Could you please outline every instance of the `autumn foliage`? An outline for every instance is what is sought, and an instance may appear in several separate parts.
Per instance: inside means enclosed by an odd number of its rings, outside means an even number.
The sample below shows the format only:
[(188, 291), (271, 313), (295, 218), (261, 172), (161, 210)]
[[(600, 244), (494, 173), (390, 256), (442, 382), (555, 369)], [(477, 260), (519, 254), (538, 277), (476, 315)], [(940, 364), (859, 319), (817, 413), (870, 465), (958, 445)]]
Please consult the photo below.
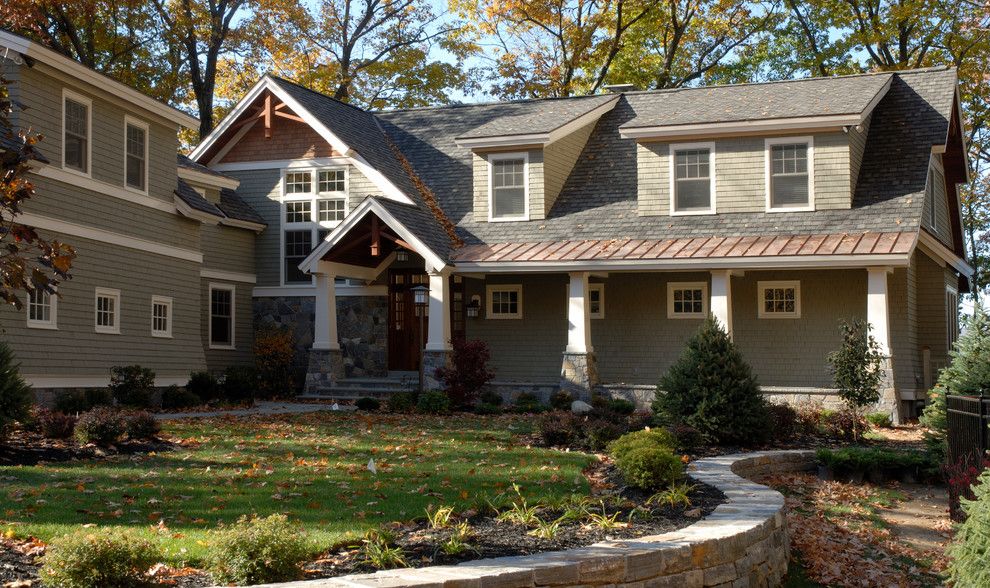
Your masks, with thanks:
[(292, 331), (285, 327), (268, 326), (258, 330), (255, 335), (254, 346), (255, 369), (258, 377), (259, 396), (267, 398), (290, 394), (293, 390), (292, 364), (295, 352)]
[(444, 384), (446, 392), (454, 407), (462, 407), (471, 403), (477, 398), (484, 386), (494, 378), (494, 374), (488, 367), (488, 362), (490, 358), (490, 351), (485, 341), (459, 339), (454, 341), (449, 367), (442, 367), (438, 369), (436, 374), (439, 380)]

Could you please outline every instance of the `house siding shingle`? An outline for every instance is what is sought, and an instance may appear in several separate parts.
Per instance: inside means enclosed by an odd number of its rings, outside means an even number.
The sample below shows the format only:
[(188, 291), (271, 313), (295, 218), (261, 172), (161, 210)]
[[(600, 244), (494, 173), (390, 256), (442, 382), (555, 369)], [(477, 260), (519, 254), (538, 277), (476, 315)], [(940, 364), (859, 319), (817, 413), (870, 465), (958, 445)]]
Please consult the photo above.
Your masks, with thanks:
[(584, 126), (572, 132), (565, 137), (547, 145), (544, 149), (544, 201), (543, 205), (544, 217), (550, 212), (567, 179), (579, 158), (588, 139), (596, 127), (597, 121)]

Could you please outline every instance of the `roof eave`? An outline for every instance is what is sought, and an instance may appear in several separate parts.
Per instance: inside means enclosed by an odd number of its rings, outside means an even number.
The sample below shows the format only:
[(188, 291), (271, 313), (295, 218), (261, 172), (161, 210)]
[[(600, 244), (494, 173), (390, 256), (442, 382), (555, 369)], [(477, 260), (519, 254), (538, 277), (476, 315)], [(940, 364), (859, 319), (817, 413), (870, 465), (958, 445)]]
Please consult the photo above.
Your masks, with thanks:
[(771, 132), (796, 132), (837, 130), (862, 124), (868, 114), (868, 110), (858, 114), (851, 114), (740, 121), (713, 123), (632, 127), (620, 127), (620, 136), (625, 139), (666, 139), (690, 137), (715, 136)]
[(218, 188), (238, 189), (241, 181), (235, 178), (221, 176), (210, 174), (179, 165), (177, 171), (180, 178), (196, 183)]
[(596, 107), (573, 118), (547, 133), (520, 134), (480, 137), (464, 136), (455, 139), (455, 144), (459, 147), (473, 149), (534, 146), (543, 147), (567, 136), (576, 130), (594, 122), (613, 109), (621, 97), (617, 94), (615, 97)]
[(173, 198), (177, 211), (183, 216), (199, 221), (206, 224), (215, 225), (221, 223), (222, 217), (203, 211), (194, 208), (187, 203), (178, 195), (174, 195)]

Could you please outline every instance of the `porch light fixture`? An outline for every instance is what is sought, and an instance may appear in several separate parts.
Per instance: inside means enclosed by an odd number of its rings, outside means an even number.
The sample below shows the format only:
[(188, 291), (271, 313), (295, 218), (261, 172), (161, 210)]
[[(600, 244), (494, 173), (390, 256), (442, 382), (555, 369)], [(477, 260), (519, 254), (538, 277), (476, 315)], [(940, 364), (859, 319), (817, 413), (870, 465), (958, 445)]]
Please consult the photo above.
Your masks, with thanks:
[(466, 307), (466, 315), (468, 318), (475, 319), (479, 317), (480, 311), (480, 297), (476, 295), (473, 295), (470, 302)]
[(410, 288), (414, 296), (414, 303), (418, 312), (420, 325), (419, 334), (419, 348), (420, 352), (419, 373), (419, 391), (423, 393), (425, 380), (424, 375), (425, 371), (424, 360), (425, 355), (424, 350), (424, 318), (428, 300), (429, 287), (421, 285)]
[(396, 260), (402, 262), (408, 261), (409, 257), (409, 255), (408, 251), (403, 250), (399, 250), (401, 251), (398, 251), (396, 256)]

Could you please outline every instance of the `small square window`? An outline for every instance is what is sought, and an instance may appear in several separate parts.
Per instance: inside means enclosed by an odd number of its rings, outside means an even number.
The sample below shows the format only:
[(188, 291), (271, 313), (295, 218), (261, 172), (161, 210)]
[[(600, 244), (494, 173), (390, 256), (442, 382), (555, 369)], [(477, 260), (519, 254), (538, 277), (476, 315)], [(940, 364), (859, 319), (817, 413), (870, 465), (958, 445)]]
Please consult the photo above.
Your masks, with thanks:
[(522, 289), (521, 285), (495, 285), (487, 287), (488, 301), (488, 318), (493, 319), (518, 319), (522, 318)]
[(758, 282), (759, 306), (758, 314), (760, 318), (800, 318), (800, 284), (796, 281), (777, 281), (773, 282)]
[(57, 297), (41, 289), (37, 289), (29, 293), (27, 308), (27, 326), (33, 328), (56, 329), (56, 323)]
[(120, 302), (121, 298), (119, 290), (101, 288), (97, 288), (95, 296), (95, 331), (99, 333), (116, 334), (120, 334)]
[(166, 297), (154, 296), (152, 299), (152, 322), (151, 335), (157, 337), (172, 337), (172, 298)]
[(328, 199), (319, 201), (319, 222), (339, 222), (343, 220), (346, 214), (345, 203), (344, 199)]
[(289, 172), (285, 174), (285, 194), (312, 193), (312, 174), (308, 171), (304, 172)]
[(685, 283), (681, 282), (669, 282), (667, 288), (667, 310), (668, 318), (675, 319), (687, 318), (688, 319), (705, 318), (708, 313), (708, 285), (704, 282)]
[(319, 192), (323, 193), (332, 192), (345, 192), (345, 171), (341, 169), (339, 170), (324, 170), (319, 172)]
[(312, 202), (308, 201), (291, 201), (285, 203), (286, 215), (286, 223), (298, 223), (311, 222), (312, 218), (311, 212)]

